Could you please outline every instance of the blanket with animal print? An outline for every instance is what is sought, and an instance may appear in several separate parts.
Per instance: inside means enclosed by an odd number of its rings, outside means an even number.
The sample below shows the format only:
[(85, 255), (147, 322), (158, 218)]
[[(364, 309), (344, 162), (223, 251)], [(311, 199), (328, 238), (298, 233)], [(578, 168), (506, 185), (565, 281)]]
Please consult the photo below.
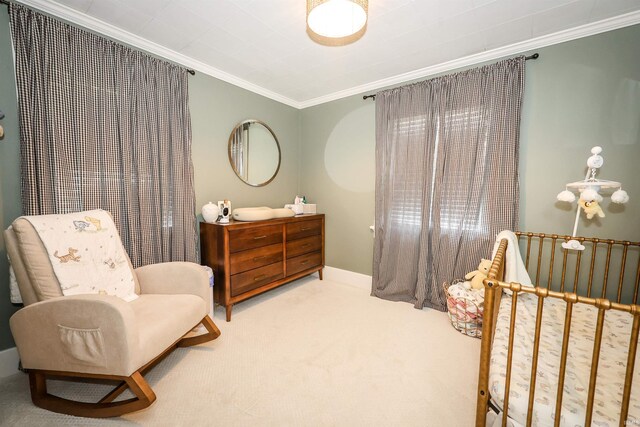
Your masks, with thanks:
[(31, 216), (23, 217), (30, 222), (38, 233), (46, 249), (63, 292), (64, 296), (83, 294), (104, 294), (117, 296), (126, 301), (131, 301), (137, 298), (133, 273), (116, 227), (110, 214), (102, 209), (75, 213)]

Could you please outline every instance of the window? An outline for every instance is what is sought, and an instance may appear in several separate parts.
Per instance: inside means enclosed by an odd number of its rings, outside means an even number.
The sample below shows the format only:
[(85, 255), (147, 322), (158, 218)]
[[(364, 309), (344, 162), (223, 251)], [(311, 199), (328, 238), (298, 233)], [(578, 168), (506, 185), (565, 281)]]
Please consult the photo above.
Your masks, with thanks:
[[(407, 167), (395, 175), (393, 185), (394, 203), (391, 209), (390, 218), (393, 224), (419, 232), (423, 224), (424, 185), (430, 185), (431, 195), (437, 190), (436, 176), (439, 157), (445, 150), (440, 147), (441, 139), (440, 117), (436, 125), (434, 155), (430, 169), (424, 169), (419, 161), (409, 161), (405, 163)], [(449, 192), (449, 196), (443, 202), (440, 208), (440, 229), (445, 230), (456, 230), (461, 228), (466, 231), (482, 232), (483, 228), (484, 206), (479, 210), (477, 216), (472, 216), (468, 208), (469, 204), (474, 202), (468, 199), (469, 178), (461, 171), (458, 175), (455, 170), (447, 170), (448, 185), (461, 190)], [(474, 109), (469, 112), (465, 110), (455, 110), (447, 112), (444, 117), (447, 122), (446, 128), (452, 132), (463, 133), (464, 129), (480, 129), (486, 133), (486, 129), (482, 129), (481, 121), (480, 109)], [(425, 143), (426, 125), (426, 116), (413, 116), (401, 119), (397, 125), (399, 138), (406, 138), (404, 143)], [(487, 153), (486, 146), (488, 140), (484, 137), (484, 145), (480, 161), (484, 161)], [(432, 212), (434, 197), (429, 200), (429, 211)], [(429, 172), (431, 176), (428, 181), (422, 174)], [(430, 213), (428, 223), (431, 227), (433, 219)]]

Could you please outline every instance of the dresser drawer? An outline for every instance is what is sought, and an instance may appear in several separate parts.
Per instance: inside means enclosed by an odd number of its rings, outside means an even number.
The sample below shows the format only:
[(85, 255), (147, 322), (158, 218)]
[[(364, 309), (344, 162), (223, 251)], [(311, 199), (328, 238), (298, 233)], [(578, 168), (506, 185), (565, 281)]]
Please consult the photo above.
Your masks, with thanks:
[(322, 261), (322, 257), (321, 252), (315, 252), (289, 259), (287, 259), (287, 276), (292, 275), (311, 268), (321, 265)]
[(269, 265), (231, 276), (230, 280), (231, 296), (233, 297), (257, 288), (261, 286), (277, 280), (284, 277), (282, 261)]
[(282, 225), (273, 225), (271, 226), (261, 226), (229, 231), (229, 252), (237, 252), (283, 242)]
[(282, 261), (283, 257), (283, 247), (282, 243), (277, 243), (279, 244), (270, 245), (244, 251), (237, 252), (230, 254), (230, 274), (233, 275), (267, 265)]
[(316, 235), (296, 240), (288, 240), (286, 244), (287, 258), (293, 258), (306, 253), (318, 251), (322, 248), (322, 235)]
[(322, 231), (322, 220), (311, 220), (309, 221), (302, 221), (291, 223), (286, 225), (287, 229), (287, 241), (298, 239), (305, 237), (316, 235), (320, 235)]

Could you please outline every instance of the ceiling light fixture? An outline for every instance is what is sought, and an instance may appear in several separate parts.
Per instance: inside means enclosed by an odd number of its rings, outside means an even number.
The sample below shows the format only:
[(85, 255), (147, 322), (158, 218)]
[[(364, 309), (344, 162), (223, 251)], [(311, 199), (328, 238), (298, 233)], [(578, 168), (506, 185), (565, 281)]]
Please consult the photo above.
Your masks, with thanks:
[(368, 18), (368, 0), (307, 0), (307, 32), (312, 39), (319, 43), (332, 46), (345, 45), (353, 42), (362, 37), (366, 30)]

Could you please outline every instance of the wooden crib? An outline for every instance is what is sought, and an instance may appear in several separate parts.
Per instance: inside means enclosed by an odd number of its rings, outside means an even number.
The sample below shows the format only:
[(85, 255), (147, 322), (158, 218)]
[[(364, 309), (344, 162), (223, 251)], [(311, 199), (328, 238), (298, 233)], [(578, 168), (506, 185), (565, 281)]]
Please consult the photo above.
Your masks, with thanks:
[[(596, 391), (602, 396), (598, 388), (608, 386), (604, 381), (598, 382), (598, 372), (604, 330), (610, 331), (611, 322), (627, 331), (623, 334), (607, 333), (604, 338), (625, 336), (624, 346), (620, 344), (621, 362), (605, 363), (602, 374), (614, 364), (619, 371), (619, 382), (615, 393), (607, 392), (608, 412), (603, 409), (604, 404), (598, 400), (597, 416), (605, 416), (616, 421), (604, 423), (610, 425), (629, 425), (627, 421), (631, 402), (640, 401), (639, 392), (631, 396), (640, 323), (640, 307), (637, 303), (640, 279), (640, 242), (635, 242), (590, 238), (577, 238), (585, 247), (585, 251), (568, 251), (560, 245), (572, 237), (552, 234), (517, 232), (521, 253), (527, 252), (523, 259), (535, 287), (503, 282), (508, 240), (501, 241), (485, 284), (484, 318), (482, 336), (476, 416), (476, 426), (485, 426), (488, 409), (501, 410), (502, 425), (506, 427), (508, 417), (513, 413), (520, 414), (515, 423), (526, 425), (558, 425), (567, 424), (591, 426), (593, 420)], [(568, 358), (570, 368), (580, 362), (571, 349), (583, 348), (586, 340), (590, 353), (584, 357), (584, 379), (588, 378), (588, 389), (575, 392), (564, 383), (574, 381), (575, 373), (567, 374)], [(536, 382), (555, 380), (555, 398), (537, 397)], [(578, 312), (592, 314), (594, 325), (584, 326), (589, 321), (574, 322), (575, 336), (572, 336), (572, 321)], [(494, 342), (497, 338), (502, 340), (501, 354), (506, 353), (506, 369), (496, 363), (498, 350), (494, 349)], [(549, 350), (540, 351), (542, 341), (553, 341), (559, 347), (556, 361)], [(514, 351), (514, 341), (529, 348), (520, 361), (518, 351)], [(570, 411), (563, 407), (563, 398), (567, 401), (580, 401), (573, 404), (580, 408)], [(607, 357), (612, 352), (618, 347), (607, 342)], [(546, 321), (556, 312), (556, 327)], [(557, 366), (557, 374), (549, 375), (549, 366)], [(631, 423), (640, 424), (640, 418), (628, 418)], [(512, 290), (512, 296), (503, 295), (503, 290)], [(546, 400), (550, 408), (538, 408)], [(538, 374), (543, 363), (546, 375)], [(589, 335), (587, 339), (580, 336), (586, 329)], [(612, 415), (610, 405), (618, 407)], [(498, 320), (501, 303), (505, 305)], [(544, 391), (549, 392), (549, 384), (545, 383)], [(564, 312), (558, 319), (558, 307)], [(513, 387), (520, 387), (517, 394), (513, 392)], [(637, 414), (640, 403), (633, 408)], [(562, 417), (573, 417), (570, 422)], [(494, 404), (502, 398), (501, 405)], [(619, 393), (619, 399), (611, 395)], [(492, 350), (497, 353), (492, 359)], [(605, 326), (606, 315), (609, 323)]]

